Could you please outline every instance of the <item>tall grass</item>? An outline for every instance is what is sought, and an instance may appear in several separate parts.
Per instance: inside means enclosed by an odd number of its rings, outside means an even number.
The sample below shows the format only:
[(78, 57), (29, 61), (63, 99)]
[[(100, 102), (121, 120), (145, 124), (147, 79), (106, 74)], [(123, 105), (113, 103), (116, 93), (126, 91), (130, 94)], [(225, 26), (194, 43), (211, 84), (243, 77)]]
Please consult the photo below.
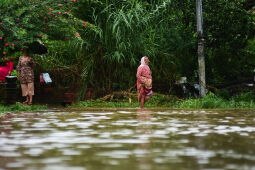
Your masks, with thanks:
[[(174, 96), (170, 96), (158, 94), (152, 96), (152, 97), (145, 105), (145, 107), (164, 107), (171, 108), (194, 109), (255, 109), (254, 95), (250, 93), (242, 94), (233, 97), (229, 100), (224, 99), (211, 93), (202, 98), (201, 100), (200, 98), (196, 99), (189, 99), (183, 100), (179, 99)], [(74, 104), (70, 107), (86, 108), (87, 107), (117, 107), (115, 108), (122, 107), (139, 107), (136, 96), (132, 98), (133, 103), (132, 101), (131, 104), (128, 99), (112, 101), (103, 101), (102, 99), (82, 101)]]
[[(159, 81), (170, 84), (173, 79), (175, 72), (175, 58), (176, 53), (174, 52), (177, 48), (177, 44), (183, 43), (180, 33), (182, 32), (181, 24), (179, 20), (181, 13), (177, 15), (178, 11), (177, 8), (173, 8), (174, 1), (168, 0), (151, 1), (150, 4), (146, 2), (136, 0), (128, 1), (122, 1), (114, 0), (110, 1), (87, 1), (82, 3), (78, 10), (79, 11), (86, 7), (91, 15), (84, 13), (84, 19), (88, 19), (97, 28), (98, 33), (96, 37), (93, 32), (89, 32), (82, 38), (88, 42), (83, 47), (85, 51), (83, 57), (84, 64), (82, 76), (85, 75), (88, 84), (94, 87), (99, 87), (106, 91), (125, 90), (135, 85), (136, 71), (140, 63), (140, 58), (145, 55), (149, 56), (151, 63), (151, 67), (155, 81)], [(184, 48), (187, 50), (187, 46)]]
[(245, 108), (254, 109), (255, 107), (254, 96), (255, 98), (254, 94), (250, 93), (240, 94), (232, 97), (228, 100), (222, 98), (211, 93), (207, 95), (202, 99), (190, 99), (180, 102), (176, 102), (176, 104), (172, 106), (176, 108), (186, 108), (203, 109), (201, 108), (207, 109), (211, 109), (220, 108), (224, 109), (231, 108), (241, 108), (239, 109)]

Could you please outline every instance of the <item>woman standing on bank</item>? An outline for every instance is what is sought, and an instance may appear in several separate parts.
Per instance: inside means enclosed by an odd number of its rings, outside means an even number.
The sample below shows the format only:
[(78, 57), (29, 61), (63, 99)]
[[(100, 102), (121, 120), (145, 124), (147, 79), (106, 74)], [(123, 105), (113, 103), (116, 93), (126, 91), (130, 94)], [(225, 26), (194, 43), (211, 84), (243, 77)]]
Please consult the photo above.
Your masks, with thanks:
[(149, 64), (149, 60), (147, 56), (143, 56), (141, 60), (141, 65), (138, 67), (137, 72), (137, 84), (138, 96), (138, 100), (140, 104), (140, 108), (142, 109), (145, 103), (151, 98), (152, 92), (152, 80), (151, 71), (148, 65)]
[(19, 57), (19, 61), (17, 66), (18, 78), (19, 82), (20, 80), (22, 92), (22, 96), (26, 97), (26, 100), (22, 103), (31, 105), (32, 103), (32, 98), (34, 94), (34, 72), (33, 70), (35, 65), (34, 61), (32, 57), (28, 56), (27, 49), (23, 49), (22, 52), (23, 54), (24, 55)]

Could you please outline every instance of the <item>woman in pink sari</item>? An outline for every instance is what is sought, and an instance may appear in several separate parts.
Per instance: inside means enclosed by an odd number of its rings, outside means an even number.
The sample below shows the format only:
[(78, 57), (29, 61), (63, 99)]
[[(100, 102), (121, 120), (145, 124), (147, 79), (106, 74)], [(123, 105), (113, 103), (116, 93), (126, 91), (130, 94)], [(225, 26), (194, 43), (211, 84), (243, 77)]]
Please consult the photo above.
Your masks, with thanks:
[(0, 66), (0, 82), (5, 82), (5, 77), (8, 76), (9, 76), (13, 69), (13, 62), (9, 61), (3, 66)]
[(144, 56), (141, 60), (141, 65), (138, 67), (137, 72), (137, 84), (138, 96), (138, 100), (140, 104), (140, 108), (142, 109), (145, 103), (151, 98), (152, 92), (152, 80), (151, 71), (148, 65), (149, 64), (149, 60), (148, 57)]

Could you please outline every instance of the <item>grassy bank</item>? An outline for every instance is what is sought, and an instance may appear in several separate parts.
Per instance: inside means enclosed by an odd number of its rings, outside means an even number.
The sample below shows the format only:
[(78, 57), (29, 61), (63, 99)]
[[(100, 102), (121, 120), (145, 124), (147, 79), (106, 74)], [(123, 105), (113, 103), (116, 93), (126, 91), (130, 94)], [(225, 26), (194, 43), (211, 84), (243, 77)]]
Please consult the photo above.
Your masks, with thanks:
[(255, 97), (253, 93), (246, 93), (244, 94), (240, 94), (236, 96), (230, 97), (232, 98), (226, 99), (222, 98), (222, 97), (211, 94), (209, 94), (202, 99), (190, 99), (182, 101), (179, 101), (174, 104), (173, 107), (180, 108), (185, 108), (204, 109), (218, 109), (216, 108), (223, 109), (255, 109), (255, 102), (254, 97)]
[[(155, 94), (145, 105), (146, 108), (160, 107), (171, 108), (195, 109), (255, 109), (255, 97), (254, 93), (251, 92), (243, 94), (240, 94), (227, 99), (221, 96), (218, 96), (211, 93), (207, 95), (202, 99), (196, 98), (198, 99), (178, 99), (178, 97), (159, 94)], [(121, 99), (113, 99), (110, 101), (105, 101), (103, 97), (95, 100), (91, 100), (81, 101), (68, 106), (68, 109), (76, 108), (80, 109), (91, 108), (103, 108), (101, 107), (108, 108), (135, 108), (139, 107), (139, 103), (137, 101), (136, 94), (131, 97), (125, 97)], [(48, 107), (44, 105), (36, 105), (28, 106), (17, 102), (16, 104), (7, 106), (0, 104), (0, 117), (2, 117), (5, 113), (10, 112), (35, 111), (42, 110)]]
[(0, 104), (0, 117), (4, 116), (5, 114), (6, 113), (11, 112), (15, 112), (30, 111), (35, 111), (47, 109), (47, 106), (41, 105), (34, 105), (28, 106), (30, 105), (24, 105), (21, 103), (17, 102), (16, 104), (5, 106), (7, 105)]
[[(207, 95), (202, 99), (199, 98), (195, 99), (179, 99), (174, 96), (170, 96), (159, 94), (154, 95), (145, 105), (145, 107), (163, 107), (176, 108), (199, 109), (218, 109), (216, 108), (223, 109), (255, 109), (255, 96), (251, 91), (250, 93), (240, 94), (227, 99), (223, 97), (215, 95), (211, 93)], [(127, 97), (121, 100), (104, 101), (103, 99), (91, 100), (82, 101), (71, 105), (70, 107), (78, 108), (95, 107), (110, 107), (119, 108), (123, 107), (134, 108), (139, 106), (139, 102), (138, 104), (136, 97), (131, 98)]]

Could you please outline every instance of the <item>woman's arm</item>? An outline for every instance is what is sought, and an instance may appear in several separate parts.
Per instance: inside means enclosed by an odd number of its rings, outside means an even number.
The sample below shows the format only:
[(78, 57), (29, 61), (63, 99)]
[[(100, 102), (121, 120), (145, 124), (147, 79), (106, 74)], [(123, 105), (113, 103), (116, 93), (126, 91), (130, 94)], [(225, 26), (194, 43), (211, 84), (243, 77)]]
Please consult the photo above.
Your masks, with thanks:
[(144, 83), (144, 76), (142, 75), (143, 71), (143, 68), (141, 67), (139, 67), (137, 73), (137, 79), (139, 82), (140, 83)]
[(31, 56), (30, 58), (30, 64), (32, 69), (36, 68), (35, 67), (35, 62), (33, 58)]

